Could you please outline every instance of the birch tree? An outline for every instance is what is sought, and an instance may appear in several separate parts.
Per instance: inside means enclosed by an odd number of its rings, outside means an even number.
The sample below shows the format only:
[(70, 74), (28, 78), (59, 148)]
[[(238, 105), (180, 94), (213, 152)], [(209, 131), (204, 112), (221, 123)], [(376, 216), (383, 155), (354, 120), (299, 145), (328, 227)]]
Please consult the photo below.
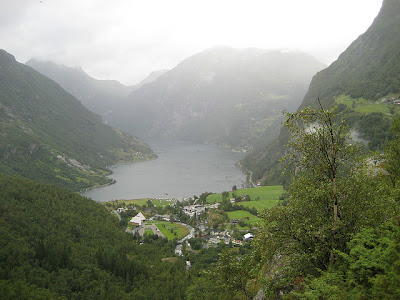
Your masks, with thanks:
[(276, 274), (275, 268), (284, 272), (280, 276), (286, 284), (291, 284), (291, 279), (318, 273), (336, 262), (335, 253), (346, 250), (346, 243), (350, 240), (352, 235), (368, 225), (382, 223), (389, 208), (390, 197), (387, 186), (387, 180), (380, 180), (369, 163), (369, 159), (363, 156), (360, 146), (351, 141), (349, 132), (343, 122), (335, 122), (335, 110), (326, 110), (320, 107), (320, 109), (306, 108), (293, 113), (286, 113), (286, 120), (284, 124), (290, 132), (290, 138), (287, 144), (287, 154), (283, 160), (292, 174), (292, 181), (290, 187), (290, 197), (286, 206), (279, 206), (264, 213), (264, 223), (255, 244), (265, 263), (270, 264), (272, 271)]

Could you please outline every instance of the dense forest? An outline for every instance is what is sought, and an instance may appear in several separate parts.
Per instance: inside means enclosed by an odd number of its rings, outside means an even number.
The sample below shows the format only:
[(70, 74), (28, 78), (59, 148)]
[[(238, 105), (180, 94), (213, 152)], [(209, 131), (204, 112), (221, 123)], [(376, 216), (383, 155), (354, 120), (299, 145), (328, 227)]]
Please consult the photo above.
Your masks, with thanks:
[(122, 299), (126, 298), (143, 299), (176, 299), (183, 298), (186, 278), (183, 261), (164, 262), (160, 259), (174, 256), (175, 242), (155, 237), (140, 239), (132, 234), (128, 235), (120, 225), (117, 218), (111, 214), (98, 203), (62, 188), (35, 182), (18, 177), (0, 175), (0, 223), (1, 237), (0, 256), (0, 294), (2, 299), (94, 299)]

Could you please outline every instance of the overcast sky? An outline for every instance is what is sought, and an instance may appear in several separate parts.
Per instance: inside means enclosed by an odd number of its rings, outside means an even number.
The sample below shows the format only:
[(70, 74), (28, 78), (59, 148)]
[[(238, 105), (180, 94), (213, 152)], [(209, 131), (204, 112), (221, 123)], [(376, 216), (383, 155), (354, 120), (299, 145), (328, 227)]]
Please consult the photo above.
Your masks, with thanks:
[(313, 55), (322, 62), (329, 64), (371, 25), (382, 4), (382, 0), (139, 0), (0, 0), (0, 47), (14, 55), (19, 62), (24, 62), (33, 57), (50, 60), (69, 66), (81, 66), (90, 75), (99, 79), (115, 79), (125, 84), (134, 84), (145, 78), (152, 71), (162, 69), (171, 69), (184, 59), (194, 54), (215, 46), (231, 46), (237, 48), (287, 49), (304, 51)]

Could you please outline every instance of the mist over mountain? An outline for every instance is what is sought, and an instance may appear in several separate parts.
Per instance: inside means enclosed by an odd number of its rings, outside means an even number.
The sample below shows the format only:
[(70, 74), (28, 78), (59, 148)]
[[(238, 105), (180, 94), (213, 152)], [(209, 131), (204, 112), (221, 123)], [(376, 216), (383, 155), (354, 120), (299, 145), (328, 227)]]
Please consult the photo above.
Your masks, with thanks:
[(114, 107), (124, 102), (132, 91), (142, 86), (155, 80), (168, 70), (164, 70), (154, 71), (136, 85), (132, 86), (126, 86), (115, 80), (99, 80), (92, 77), (85, 73), (81, 67), (70, 67), (57, 64), (51, 61), (40, 60), (33, 58), (26, 62), (26, 64), (42, 74), (58, 83), (62, 88), (81, 101), (83, 105), (93, 112), (102, 116), (103, 122), (109, 123), (109, 119), (113, 112)]
[(248, 149), (259, 143), (260, 139), (264, 142), (275, 136), (280, 125), (282, 110), (293, 110), (297, 108), (306, 91), (312, 75), (325, 66), (309, 55), (301, 53), (254, 49), (239, 50), (226, 47), (219, 47), (204, 51), (184, 60), (173, 69), (161, 75), (158, 79), (135, 90), (130, 94), (127, 101), (113, 109), (112, 120), (113, 125), (144, 138), (176, 138), (217, 144), (239, 149)]
[[(348, 125), (364, 140), (368, 141), (368, 146), (373, 150), (381, 150), (384, 144), (390, 139), (389, 128), (393, 117), (400, 111), (396, 100), (400, 99), (400, 0), (385, 0), (379, 13), (368, 30), (357, 38), (329, 67), (317, 73), (313, 78), (309, 88), (299, 108), (310, 106), (317, 107), (317, 99), (319, 98), (326, 109), (338, 105), (340, 118), (345, 120)], [(278, 160), (283, 156), (284, 146), (288, 138), (286, 130), (282, 130), (279, 138), (270, 143), (267, 147), (259, 149), (245, 158), (242, 163), (245, 167), (252, 171), (254, 179), (270, 183), (279, 181), (281, 177), (281, 171), (278, 166)]]
[(169, 71), (165, 69), (163, 70), (159, 70), (151, 72), (147, 77), (134, 86), (134, 89), (137, 89), (144, 85), (148, 83), (150, 83), (154, 81), (164, 74), (165, 73)]
[(30, 67), (17, 62), (13, 56), (4, 50), (0, 50), (0, 154), (0, 167), (3, 173), (23, 176), (28, 178), (56, 184), (75, 190), (113, 182), (104, 176), (109, 173), (107, 167), (120, 161), (128, 161), (156, 157), (147, 145), (137, 138), (103, 124), (100, 116), (96, 115), (83, 106), (81, 102), (61, 88), (58, 84), (37, 72)]
[(42, 74), (58, 83), (62, 88), (81, 101), (83, 105), (84, 105), (92, 111), (105, 117), (115, 103), (121, 101), (129, 95), (129, 93), (135, 88), (132, 86), (126, 86), (114, 80), (98, 80), (91, 77), (79, 67), (69, 67), (57, 64), (53, 62), (34, 59), (30, 59), (26, 64)]

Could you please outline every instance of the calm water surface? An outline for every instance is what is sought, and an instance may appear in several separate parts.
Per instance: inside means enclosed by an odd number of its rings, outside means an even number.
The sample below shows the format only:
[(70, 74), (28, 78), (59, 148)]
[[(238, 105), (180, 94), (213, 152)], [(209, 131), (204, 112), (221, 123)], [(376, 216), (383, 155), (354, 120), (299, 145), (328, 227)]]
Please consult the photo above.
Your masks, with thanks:
[(113, 173), (110, 177), (118, 182), (112, 185), (93, 189), (81, 194), (100, 202), (118, 199), (137, 199), (150, 197), (159, 198), (164, 198), (168, 197), (180, 199), (187, 197), (198, 196), (205, 191), (212, 192), (220, 192), (231, 189), (235, 184), (239, 189), (245, 181), (245, 176), (234, 164), (244, 157), (244, 153), (236, 153), (226, 149), (213, 146), (189, 142), (177, 141), (150, 141), (149, 144), (159, 157), (157, 160), (119, 165), (111, 168)]

